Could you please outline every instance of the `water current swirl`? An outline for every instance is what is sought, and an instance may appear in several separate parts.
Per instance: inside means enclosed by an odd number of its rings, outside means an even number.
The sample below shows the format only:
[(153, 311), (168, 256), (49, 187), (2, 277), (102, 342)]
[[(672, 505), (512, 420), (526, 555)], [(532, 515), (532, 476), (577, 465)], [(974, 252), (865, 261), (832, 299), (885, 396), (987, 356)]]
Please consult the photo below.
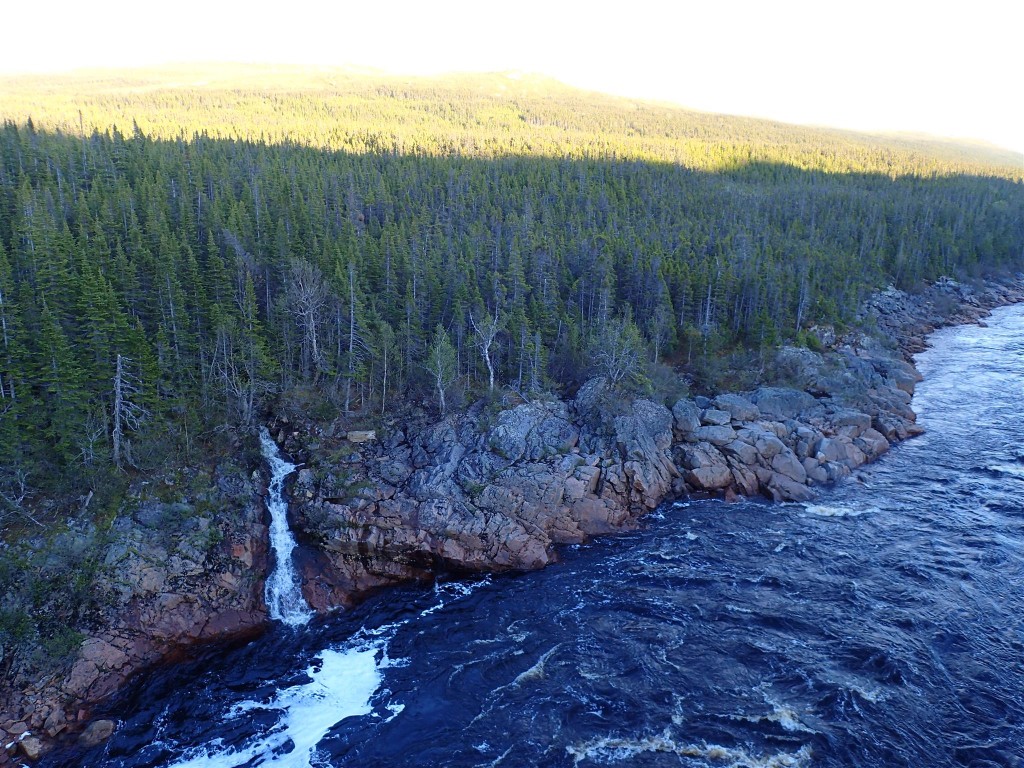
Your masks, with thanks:
[(301, 633), (278, 626), (248, 646), (210, 651), (194, 662), (160, 670), (136, 684), (109, 712), (121, 725), (109, 743), (90, 752), (54, 756), (49, 765), (116, 766), (591, 766), (1021, 766), (1024, 750), (1024, 306), (997, 310), (988, 326), (941, 330), (918, 362), (925, 377), (914, 403), (927, 430), (811, 504), (695, 501), (662, 507), (637, 531), (565, 550), (562, 562), (541, 572), (391, 590), (346, 613), (312, 622)]

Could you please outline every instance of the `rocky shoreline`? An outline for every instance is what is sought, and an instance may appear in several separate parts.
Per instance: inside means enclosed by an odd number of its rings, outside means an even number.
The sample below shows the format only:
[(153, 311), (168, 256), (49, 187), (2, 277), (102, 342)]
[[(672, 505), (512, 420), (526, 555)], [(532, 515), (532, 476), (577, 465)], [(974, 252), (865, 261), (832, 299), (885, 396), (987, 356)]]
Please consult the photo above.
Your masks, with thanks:
[[(292, 523), (303, 549), (300, 565), (306, 599), (321, 613), (348, 606), (376, 589), (441, 573), (536, 569), (557, 559), (557, 546), (628, 528), (665, 500), (696, 494), (764, 496), (777, 500), (809, 500), (817, 488), (840, 480), (919, 430), (910, 403), (919, 375), (908, 357), (925, 347), (925, 336), (938, 326), (978, 322), (994, 307), (1024, 300), (1024, 276), (979, 289), (943, 279), (914, 296), (890, 289), (866, 301), (861, 320), (879, 333), (836, 336), (831, 329), (814, 329), (822, 351), (787, 347), (777, 352), (773, 385), (747, 392), (681, 399), (670, 406), (644, 399), (627, 401), (594, 379), (571, 400), (530, 401), (500, 411), (481, 403), (436, 423), (394, 424), (378, 436), (275, 419), (270, 428), (281, 448), (306, 464), (292, 483)], [(111, 696), (132, 674), (186, 651), (190, 645), (258, 633), (268, 622), (262, 591), (268, 563), (262, 473), (247, 474), (232, 464), (211, 472), (206, 496), (178, 500), (172, 487), (116, 518), (103, 545), (105, 610), (65, 671), (40, 681), (16, 680), (0, 697), (0, 766), (36, 760), (55, 744), (97, 743), (113, 731), (112, 721), (92, 719), (94, 707)]]
[(193, 470), (187, 484), (182, 477), (161, 479), (160, 487), (133, 487), (130, 495), (138, 502), (127, 506), (104, 533), (91, 526), (59, 535), (75, 553), (100, 552), (102, 570), (91, 588), (101, 608), (95, 623), (85, 634), (73, 658), (61, 671), (32, 680), (28, 671), (16, 673), (0, 693), (0, 766), (35, 760), (59, 743), (93, 745), (110, 736), (114, 723), (92, 718), (92, 707), (113, 695), (135, 673), (159, 663), (173, 662), (195, 644), (251, 636), (260, 633), (268, 621), (262, 594), (268, 559), (263, 484), (228, 460), (209, 472)]
[(839, 481), (898, 442), (921, 432), (910, 404), (919, 375), (909, 357), (924, 347), (924, 337), (938, 326), (980, 321), (992, 308), (1024, 299), (1024, 282), (1018, 280), (977, 289), (944, 279), (917, 296), (889, 289), (864, 304), (862, 323), (879, 327), (877, 336), (856, 332), (838, 338), (828, 329), (820, 329), (822, 352), (788, 346), (779, 351), (774, 365), (781, 384), (747, 392), (679, 400), (670, 407), (645, 399), (626, 401), (594, 379), (569, 400), (531, 401), (494, 413), (481, 404), (437, 423), (393, 428), (380, 441), (352, 442), (347, 433), (310, 432), (281, 421), (273, 426), (278, 444), (305, 463), (293, 486), (293, 526), (307, 550), (302, 569), (304, 594), (321, 613), (348, 604), (380, 587), (445, 571), (478, 572), (539, 568), (557, 559), (557, 547), (628, 527), (664, 501), (696, 494), (736, 497), (762, 495), (777, 501), (805, 501), (814, 498), (816, 488)]

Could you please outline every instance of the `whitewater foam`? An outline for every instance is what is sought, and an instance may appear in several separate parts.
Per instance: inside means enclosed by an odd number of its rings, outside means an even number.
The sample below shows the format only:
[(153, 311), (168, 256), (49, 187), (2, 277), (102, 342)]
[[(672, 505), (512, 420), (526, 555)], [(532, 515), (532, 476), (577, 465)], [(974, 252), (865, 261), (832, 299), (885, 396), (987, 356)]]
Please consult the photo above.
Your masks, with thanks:
[(987, 467), (988, 470), (999, 474), (1008, 475), (1015, 478), (1024, 479), (1024, 465), (995, 464)]
[(851, 507), (816, 504), (805, 504), (803, 507), (804, 511), (810, 514), (821, 517), (858, 517), (865, 514), (872, 514), (880, 512), (876, 507), (868, 507), (857, 509)]
[(611, 737), (604, 737), (578, 745), (570, 745), (566, 749), (573, 759), (575, 767), (584, 761), (608, 764), (630, 760), (644, 753), (663, 753), (710, 761), (712, 765), (730, 768), (800, 768), (811, 765), (811, 751), (809, 745), (805, 745), (795, 752), (756, 756), (741, 749), (726, 747), (714, 744), (681, 744), (676, 742), (667, 729), (660, 734), (635, 739)]
[(305, 670), (311, 681), (278, 691), (269, 702), (246, 701), (231, 707), (225, 720), (237, 719), (254, 710), (281, 710), (283, 714), (278, 723), (240, 749), (228, 748), (220, 752), (223, 743), (219, 740), (190, 752), (184, 760), (175, 763), (168, 768), (238, 768), (254, 761), (276, 763), (289, 768), (313, 768), (316, 755), (316, 746), (327, 734), (332, 727), (347, 718), (372, 714), (371, 700), (382, 682), (381, 669), (390, 665), (382, 645), (370, 645), (346, 650), (325, 650), (316, 657), (318, 663)]
[(293, 464), (282, 457), (268, 431), (264, 426), (260, 432), (262, 453), (271, 470), (271, 479), (268, 487), (267, 506), (271, 516), (271, 522), (269, 534), (271, 547), (276, 555), (275, 568), (266, 580), (265, 598), (271, 618), (292, 626), (306, 625), (313, 615), (302, 595), (297, 574), (291, 559), (296, 543), (287, 522), (287, 502), (284, 497), (283, 486), (285, 478), (297, 469), (298, 465)]

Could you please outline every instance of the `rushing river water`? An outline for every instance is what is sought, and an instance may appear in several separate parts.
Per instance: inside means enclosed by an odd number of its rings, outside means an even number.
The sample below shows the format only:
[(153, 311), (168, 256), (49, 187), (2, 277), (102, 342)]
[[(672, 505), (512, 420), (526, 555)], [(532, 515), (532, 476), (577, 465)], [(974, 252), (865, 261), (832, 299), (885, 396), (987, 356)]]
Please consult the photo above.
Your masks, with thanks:
[(663, 507), (638, 531), (567, 549), (560, 564), (535, 573), (388, 591), (351, 612), (297, 628), (278, 625), (257, 642), (154, 673), (128, 693), (111, 714), (122, 722), (108, 745), (63, 760), (81, 766), (593, 766), (1021, 766), (1024, 744), (1024, 306), (996, 311), (989, 326), (941, 330), (918, 364), (926, 377), (914, 402), (928, 433), (897, 448), (812, 504), (695, 502)]
[(265, 599), (271, 619), (296, 627), (306, 624), (314, 615), (302, 596), (292, 556), (296, 543), (287, 521), (288, 503), (284, 493), (284, 480), (299, 467), (286, 460), (280, 453), (268, 430), (264, 427), (260, 431), (261, 450), (271, 472), (266, 503), (271, 518), (268, 532), (270, 545), (274, 558), (274, 567), (265, 584)]

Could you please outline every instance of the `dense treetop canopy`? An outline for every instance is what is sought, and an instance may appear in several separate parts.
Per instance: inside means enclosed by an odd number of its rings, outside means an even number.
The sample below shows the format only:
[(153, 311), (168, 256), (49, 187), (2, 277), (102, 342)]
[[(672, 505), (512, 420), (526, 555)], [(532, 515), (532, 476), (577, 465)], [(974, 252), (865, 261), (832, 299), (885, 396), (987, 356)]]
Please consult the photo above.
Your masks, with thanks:
[(329, 70), (179, 68), (161, 71), (0, 80), (0, 308), (0, 484), (8, 502), (26, 487), (93, 482), (97, 472), (137, 468), (161, 460), (154, 445), (173, 452), (219, 424), (250, 424), (273, 402), (295, 397), (364, 419), (416, 398), (451, 408), (459, 392), (508, 387), (521, 393), (573, 386), (595, 371), (626, 387), (643, 387), (645, 361), (691, 367), (723, 350), (797, 340), (812, 323), (847, 323), (866, 292), (893, 283), (907, 287), (946, 273), (966, 275), (1020, 268), (1024, 262), (1024, 182), (1017, 158), (999, 150), (903, 137), (882, 138), (708, 114), (576, 91), (550, 81), (501, 75), (419, 80)]

